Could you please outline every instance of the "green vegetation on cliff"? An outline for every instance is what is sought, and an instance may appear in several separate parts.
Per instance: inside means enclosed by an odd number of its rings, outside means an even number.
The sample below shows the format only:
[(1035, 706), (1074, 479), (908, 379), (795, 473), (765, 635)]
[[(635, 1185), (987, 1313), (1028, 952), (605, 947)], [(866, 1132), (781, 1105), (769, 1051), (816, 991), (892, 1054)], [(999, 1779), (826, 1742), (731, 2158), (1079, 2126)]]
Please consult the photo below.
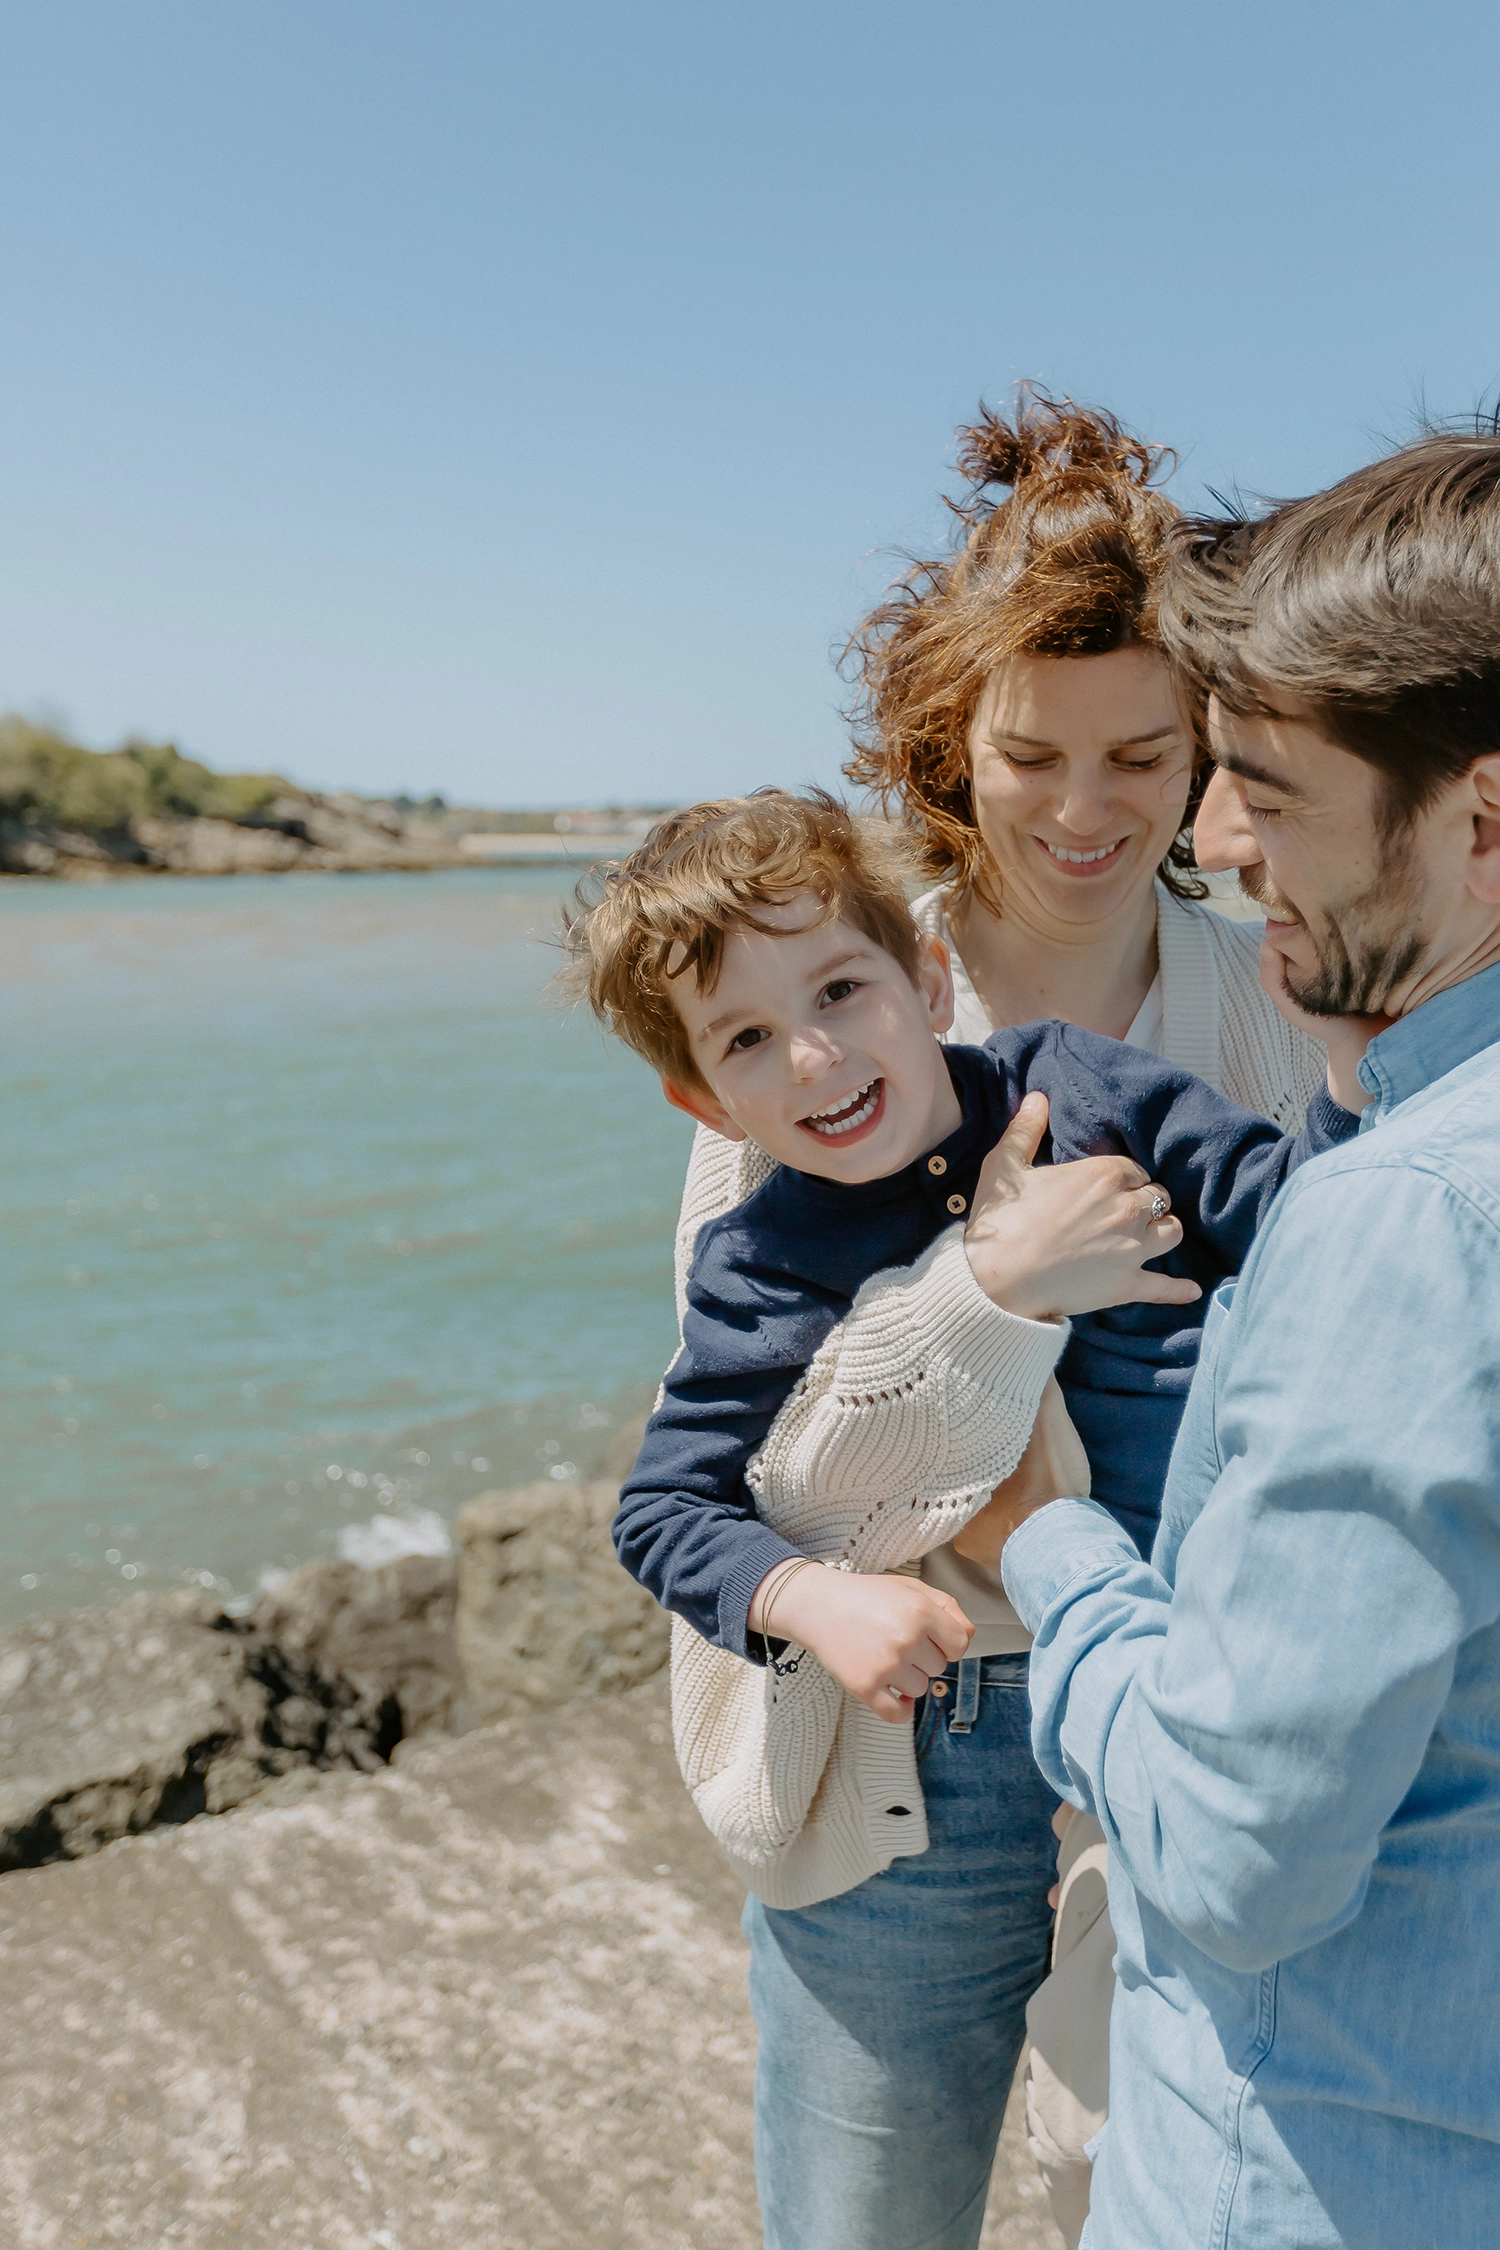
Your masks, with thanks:
[(251, 821), (278, 796), (288, 792), (288, 784), (273, 775), (222, 775), (181, 754), (174, 744), (132, 740), (114, 752), (91, 752), (49, 729), (11, 715), (0, 717), (0, 818), (97, 836), (123, 832), (134, 819), (147, 815), (206, 815), (234, 822)]

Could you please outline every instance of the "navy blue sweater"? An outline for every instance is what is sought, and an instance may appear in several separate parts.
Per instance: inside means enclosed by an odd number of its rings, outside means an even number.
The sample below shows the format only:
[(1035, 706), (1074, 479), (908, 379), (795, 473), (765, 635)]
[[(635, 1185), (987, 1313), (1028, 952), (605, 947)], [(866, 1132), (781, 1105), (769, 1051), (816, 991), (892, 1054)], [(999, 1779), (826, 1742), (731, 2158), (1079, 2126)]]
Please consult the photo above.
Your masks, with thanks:
[[(612, 1532), (620, 1561), (666, 1608), (685, 1617), (704, 1638), (746, 1657), (762, 1654), (746, 1645), (749, 1601), (768, 1569), (797, 1551), (758, 1519), (744, 1473), (796, 1383), (871, 1274), (911, 1264), (972, 1200), (981, 1166), (1029, 1091), (1047, 1094), (1051, 1121), (1037, 1161), (1126, 1153), (1167, 1189), (1185, 1237), (1154, 1269), (1197, 1280), (1204, 1294), (1193, 1306), (1128, 1305), (1076, 1318), (1057, 1376), (1092, 1465), (1094, 1495), (1148, 1552), (1210, 1290), (1239, 1268), (1280, 1184), (1298, 1163), (1353, 1134), (1358, 1120), (1321, 1093), (1295, 1139), (1229, 1101), (1190, 1073), (1149, 1052), (1052, 1020), (996, 1032), (982, 1048), (950, 1046), (944, 1052), (964, 1119), (953, 1135), (896, 1174), (852, 1187), (782, 1166), (742, 1204), (700, 1229), (689, 1279), (682, 1346), (621, 1497)], [(947, 1159), (939, 1178), (927, 1166), (933, 1152)]]

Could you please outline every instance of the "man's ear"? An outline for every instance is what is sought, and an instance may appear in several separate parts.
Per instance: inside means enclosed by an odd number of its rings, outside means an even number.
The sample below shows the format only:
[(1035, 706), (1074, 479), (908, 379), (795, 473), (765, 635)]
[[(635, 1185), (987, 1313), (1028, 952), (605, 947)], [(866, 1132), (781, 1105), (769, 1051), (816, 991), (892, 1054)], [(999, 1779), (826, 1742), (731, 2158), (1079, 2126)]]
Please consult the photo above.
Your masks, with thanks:
[(931, 1027), (935, 1035), (941, 1036), (952, 1028), (955, 1012), (954, 984), (948, 948), (944, 942), (935, 936), (925, 934), (919, 938), (916, 983), (928, 1006)]
[(708, 1092), (672, 1081), (663, 1076), (661, 1082), (663, 1093), (669, 1105), (690, 1116), (716, 1133), (733, 1142), (743, 1142), (748, 1136)]
[(1467, 887), (1476, 898), (1488, 905), (1500, 905), (1500, 752), (1479, 758), (1467, 776), (1473, 795), (1473, 839), (1467, 876)]

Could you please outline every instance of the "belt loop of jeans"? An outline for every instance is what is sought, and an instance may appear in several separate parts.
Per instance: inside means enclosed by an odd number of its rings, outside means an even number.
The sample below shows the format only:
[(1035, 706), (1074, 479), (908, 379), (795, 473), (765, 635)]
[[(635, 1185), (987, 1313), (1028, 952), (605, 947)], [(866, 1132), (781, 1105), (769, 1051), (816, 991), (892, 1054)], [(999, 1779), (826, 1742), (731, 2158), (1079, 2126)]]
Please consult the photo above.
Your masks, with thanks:
[(949, 1732), (964, 1734), (969, 1732), (978, 1713), (982, 1670), (982, 1659), (965, 1657), (958, 1660), (957, 1688), (949, 1723)]

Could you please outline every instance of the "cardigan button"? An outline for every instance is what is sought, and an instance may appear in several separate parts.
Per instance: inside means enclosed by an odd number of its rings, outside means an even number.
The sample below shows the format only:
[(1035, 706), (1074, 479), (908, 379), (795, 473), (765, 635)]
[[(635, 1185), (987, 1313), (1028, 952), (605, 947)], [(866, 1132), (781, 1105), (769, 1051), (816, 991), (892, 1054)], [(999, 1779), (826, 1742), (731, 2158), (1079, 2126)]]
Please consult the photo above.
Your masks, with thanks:
[(940, 1155), (935, 1154), (928, 1158), (927, 1168), (933, 1177), (940, 1177), (944, 1175), (948, 1168), (946, 1159)]
[(955, 1193), (947, 1198), (947, 1210), (955, 1216), (963, 1215), (967, 1208), (967, 1201), (962, 1195)]

